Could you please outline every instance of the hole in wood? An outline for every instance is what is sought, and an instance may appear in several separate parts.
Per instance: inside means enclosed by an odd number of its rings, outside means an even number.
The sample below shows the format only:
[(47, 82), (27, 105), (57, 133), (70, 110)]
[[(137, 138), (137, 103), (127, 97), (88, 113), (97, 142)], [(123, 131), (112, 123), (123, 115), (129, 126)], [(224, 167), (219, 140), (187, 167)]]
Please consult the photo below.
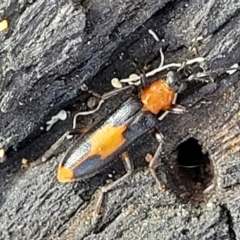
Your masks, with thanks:
[(179, 172), (179, 178), (182, 184), (186, 190), (190, 195), (190, 197), (193, 197), (196, 201), (195, 197), (202, 197), (198, 200), (202, 199), (203, 191), (212, 184), (214, 174), (212, 162), (209, 157), (208, 152), (203, 152), (202, 148), (198, 141), (194, 138), (190, 138), (182, 143), (177, 147), (178, 152), (177, 159), (178, 166)]

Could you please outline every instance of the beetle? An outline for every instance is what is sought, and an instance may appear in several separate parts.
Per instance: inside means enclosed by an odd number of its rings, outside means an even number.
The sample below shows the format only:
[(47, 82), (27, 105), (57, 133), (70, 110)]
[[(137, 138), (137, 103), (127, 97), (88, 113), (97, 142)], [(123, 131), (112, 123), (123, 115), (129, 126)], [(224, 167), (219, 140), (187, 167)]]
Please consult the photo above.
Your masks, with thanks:
[[(98, 200), (95, 212), (97, 216), (99, 214), (103, 199), (105, 193), (111, 190), (126, 179), (133, 172), (133, 165), (126, 150), (135, 140), (147, 132), (153, 129), (158, 121), (157, 117), (161, 111), (170, 111), (176, 113), (184, 113), (185, 107), (175, 104), (176, 96), (178, 90), (172, 78), (160, 79), (145, 87), (146, 76), (141, 73), (141, 80), (143, 88), (140, 95), (140, 99), (136, 98), (131, 98), (127, 101), (114, 113), (97, 129), (83, 140), (80, 136), (68, 150), (58, 166), (57, 177), (58, 181), (62, 183), (72, 182), (88, 178), (96, 174), (116, 159), (118, 155), (122, 154), (122, 159), (127, 172), (126, 174), (116, 181), (108, 185), (101, 188), (101, 194)], [(53, 152), (68, 135), (81, 134), (87, 132), (89, 128), (83, 130), (75, 129), (64, 134), (39, 160), (42, 162), (48, 159)], [(154, 162), (158, 157), (162, 149), (163, 137), (160, 133), (156, 133), (156, 138), (159, 143), (156, 153), (149, 163), (149, 167), (153, 176), (160, 188), (162, 185), (161, 181), (157, 178), (155, 171)], [(108, 95), (113, 96), (117, 91)]]

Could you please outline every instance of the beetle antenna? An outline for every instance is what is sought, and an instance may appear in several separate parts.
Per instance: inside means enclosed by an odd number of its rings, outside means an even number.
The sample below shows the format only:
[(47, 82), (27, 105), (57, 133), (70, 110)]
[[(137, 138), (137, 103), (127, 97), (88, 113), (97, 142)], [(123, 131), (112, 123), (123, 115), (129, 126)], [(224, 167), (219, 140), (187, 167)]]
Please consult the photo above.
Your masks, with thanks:
[(147, 78), (145, 73), (144, 72), (140, 74), (141, 90), (142, 88), (142, 90), (145, 89), (147, 84), (146, 85), (146, 80)]

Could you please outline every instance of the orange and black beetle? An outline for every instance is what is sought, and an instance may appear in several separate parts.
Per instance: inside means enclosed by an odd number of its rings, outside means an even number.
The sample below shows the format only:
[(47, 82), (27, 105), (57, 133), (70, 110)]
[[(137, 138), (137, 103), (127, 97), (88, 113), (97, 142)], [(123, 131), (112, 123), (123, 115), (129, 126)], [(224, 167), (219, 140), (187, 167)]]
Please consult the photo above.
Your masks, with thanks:
[[(154, 128), (158, 120), (157, 115), (162, 111), (171, 111), (176, 113), (180, 113), (184, 112), (185, 108), (179, 105), (175, 105), (175, 99), (177, 92), (172, 81), (165, 81), (161, 79), (154, 82), (150, 85), (141, 90), (140, 99), (131, 98), (126, 102), (96, 130), (83, 141), (82, 138), (76, 140), (66, 153), (58, 168), (57, 179), (63, 183), (72, 182), (90, 177), (97, 173), (111, 162), (115, 160), (119, 154), (121, 154), (127, 173), (116, 181), (102, 188), (102, 192), (97, 205), (97, 211), (98, 213), (103, 199), (104, 192), (109, 191), (129, 176), (133, 170), (133, 166), (126, 152), (128, 146), (135, 140), (148, 131)], [(162, 136), (159, 132), (156, 136), (159, 146), (154, 156), (151, 160), (149, 165), (151, 173), (161, 187), (161, 183), (156, 176), (154, 168), (154, 163), (162, 149), (163, 140)], [(40, 161), (45, 161), (63, 140), (64, 136), (43, 155)], [(66, 135), (80, 133), (77, 129), (64, 134)], [(145, 80), (145, 75), (140, 76), (143, 83)]]

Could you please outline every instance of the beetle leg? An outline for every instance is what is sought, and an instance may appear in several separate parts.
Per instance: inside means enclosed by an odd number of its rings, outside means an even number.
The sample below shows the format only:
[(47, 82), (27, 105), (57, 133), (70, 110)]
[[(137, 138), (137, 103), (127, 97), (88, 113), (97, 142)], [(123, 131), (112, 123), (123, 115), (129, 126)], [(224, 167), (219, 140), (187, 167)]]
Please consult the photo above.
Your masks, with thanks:
[(167, 111), (175, 114), (181, 114), (187, 112), (186, 108), (184, 106), (176, 104), (172, 104), (171, 108)]
[(155, 166), (156, 159), (159, 159), (160, 154), (162, 151), (162, 147), (164, 142), (163, 139), (163, 135), (160, 133), (156, 133), (155, 136), (159, 144), (159, 145), (154, 155), (150, 161), (149, 166), (150, 171), (158, 186), (160, 190), (164, 190), (165, 189), (165, 185), (162, 181), (161, 182), (158, 178), (156, 174), (156, 164)]
[(107, 99), (112, 97), (113, 96), (114, 96), (123, 91), (133, 88), (133, 86), (131, 85), (130, 85), (117, 89), (115, 89), (106, 93), (105, 93), (102, 95), (99, 94), (93, 91), (89, 90), (88, 92), (92, 94), (95, 97), (105, 100), (107, 100)]
[[(158, 119), (160, 121), (161, 121), (168, 115), (169, 111), (165, 111)], [(175, 104), (177, 99), (178, 93), (175, 93), (174, 96), (172, 103), (173, 104)]]
[(87, 111), (79, 112), (76, 114), (75, 115), (73, 119), (73, 129), (75, 129), (77, 120), (78, 115), (79, 116), (84, 116), (93, 114), (99, 110), (102, 105), (107, 99), (112, 97), (123, 91), (133, 88), (133, 86), (127, 86), (120, 89), (115, 89), (109, 92), (105, 93), (102, 95), (99, 94), (92, 91), (89, 91), (92, 95), (98, 98), (100, 98), (100, 100), (97, 107), (95, 109)]
[(187, 111), (185, 107), (180, 105), (175, 104), (177, 99), (178, 93), (175, 93), (174, 98), (172, 102), (172, 106), (171, 107), (169, 110), (164, 112), (158, 119), (160, 121), (161, 121), (167, 116), (169, 112), (177, 114), (181, 114)]
[(89, 127), (85, 127), (83, 128), (75, 129), (65, 132), (50, 148), (39, 158), (36, 161), (29, 163), (24, 164), (32, 167), (36, 166), (48, 160), (53, 154), (56, 150), (68, 136), (73, 135), (80, 135), (85, 133), (91, 128)]
[(117, 180), (110, 184), (101, 188), (101, 192), (99, 198), (97, 202), (95, 212), (94, 210), (94, 215), (95, 217), (99, 215), (101, 210), (102, 202), (103, 204), (104, 195), (108, 192), (112, 190), (118, 186), (120, 184), (126, 180), (132, 173), (134, 168), (132, 162), (129, 157), (128, 153), (127, 152), (123, 152), (121, 156), (122, 156), (122, 160), (123, 162), (127, 173)]
[(109, 92), (105, 93), (101, 96), (101, 99), (107, 100), (107, 99), (112, 97), (113, 96), (114, 96), (123, 91), (125, 91), (129, 89), (131, 89), (134, 87), (131, 85), (129, 85), (122, 88), (118, 89), (115, 89)]

